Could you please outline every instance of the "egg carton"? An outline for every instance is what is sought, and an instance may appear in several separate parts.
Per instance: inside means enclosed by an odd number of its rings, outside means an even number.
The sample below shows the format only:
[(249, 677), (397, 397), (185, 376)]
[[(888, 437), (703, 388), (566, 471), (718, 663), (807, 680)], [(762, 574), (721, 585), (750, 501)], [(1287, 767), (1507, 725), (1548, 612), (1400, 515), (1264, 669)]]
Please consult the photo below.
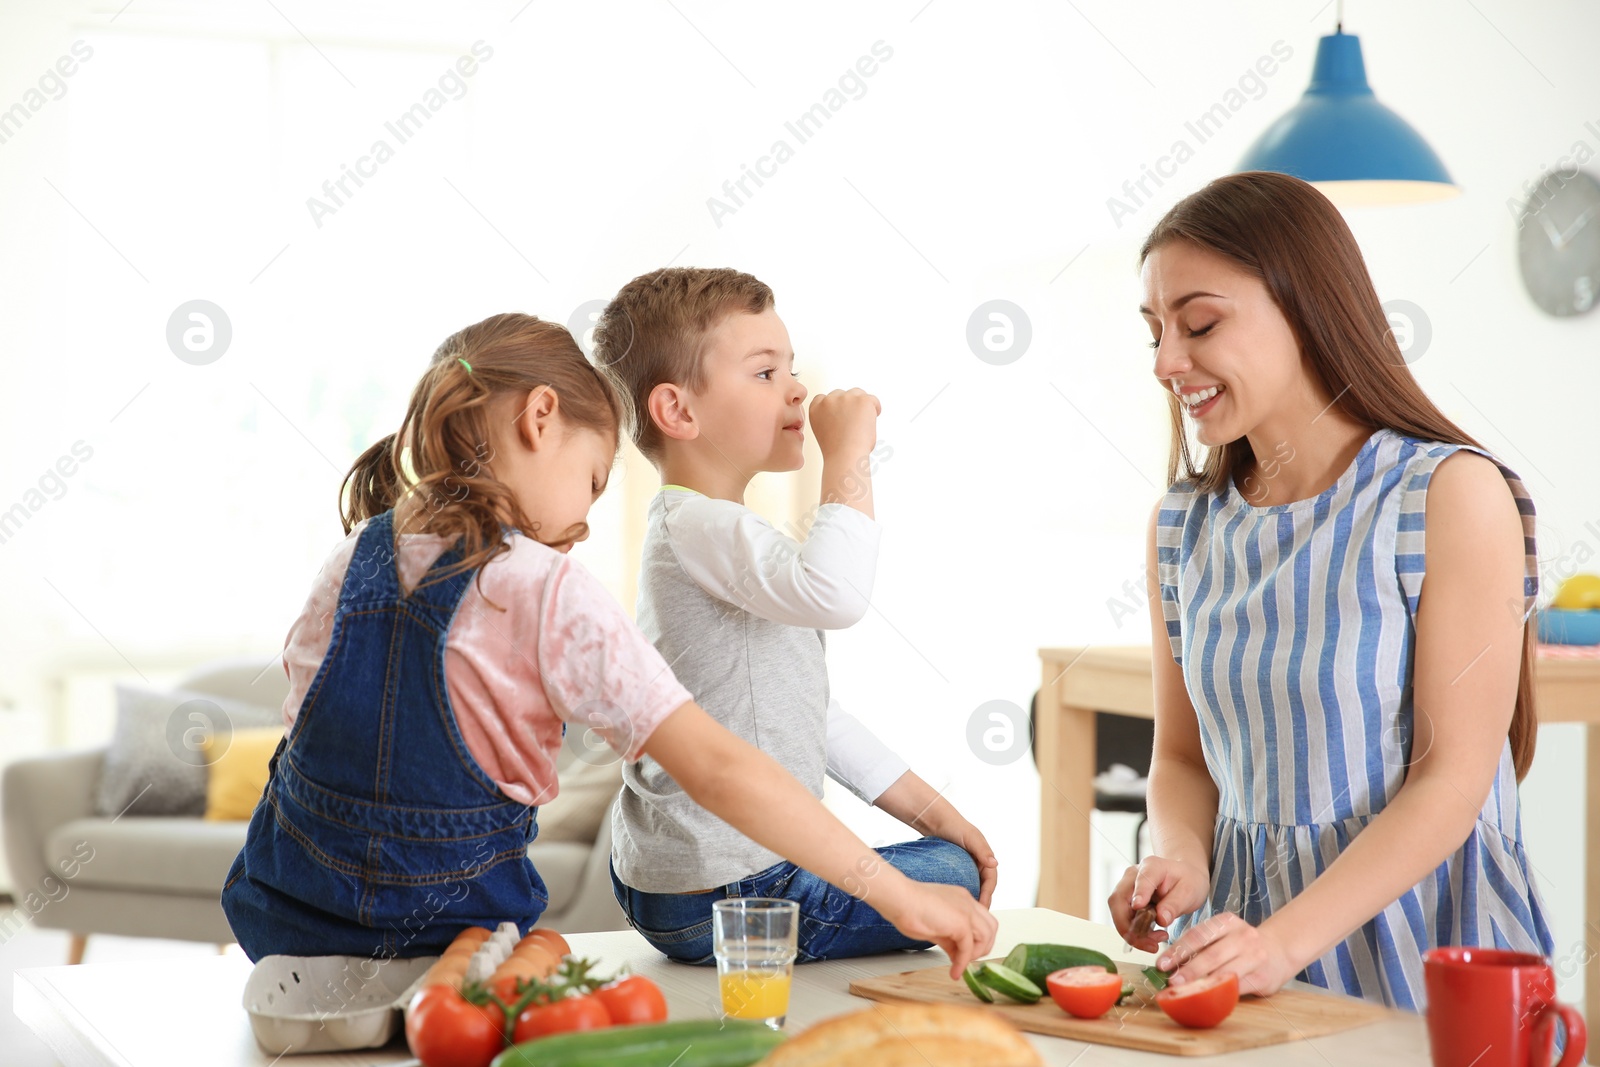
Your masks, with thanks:
[[(382, 1047), (391, 1041), (403, 1023), (403, 1011), (438, 956), (392, 959), (334, 955), (310, 957), (267, 955), (255, 964), (244, 988), (243, 1001), (257, 1043), (267, 1054), (278, 1055), (339, 1051)], [(510, 953), (521, 936), (517, 923), (503, 921), (470, 958), (466, 980), (486, 980)]]

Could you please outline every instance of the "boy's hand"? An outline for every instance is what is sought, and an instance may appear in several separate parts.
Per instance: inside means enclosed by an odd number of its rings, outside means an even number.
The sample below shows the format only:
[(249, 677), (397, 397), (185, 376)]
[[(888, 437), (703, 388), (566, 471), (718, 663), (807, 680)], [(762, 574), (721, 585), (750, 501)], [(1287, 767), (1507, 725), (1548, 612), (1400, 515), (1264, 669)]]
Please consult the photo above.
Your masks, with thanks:
[(963, 819), (961, 824), (937, 835), (961, 847), (971, 855), (978, 869), (980, 884), (978, 902), (985, 908), (990, 907), (997, 880), (997, 859), (983, 834), (971, 823)]
[(990, 906), (997, 879), (997, 860), (984, 835), (943, 796), (912, 771), (907, 771), (873, 801), (874, 805), (922, 834), (942, 839), (957, 845), (970, 854), (978, 869), (980, 885), (978, 901), (985, 908)]
[(825, 462), (837, 458), (849, 461), (870, 453), (876, 443), (876, 419), (881, 413), (881, 405), (876, 397), (858, 388), (831, 391), (814, 397), (810, 407), (811, 428)]
[(881, 903), (873, 902), (901, 933), (913, 939), (933, 942), (951, 958), (951, 979), (959, 979), (961, 972), (968, 964), (985, 956), (992, 950), (998, 922), (989, 910), (971, 897), (964, 888), (944, 884), (911, 882), (903, 903), (892, 915)]

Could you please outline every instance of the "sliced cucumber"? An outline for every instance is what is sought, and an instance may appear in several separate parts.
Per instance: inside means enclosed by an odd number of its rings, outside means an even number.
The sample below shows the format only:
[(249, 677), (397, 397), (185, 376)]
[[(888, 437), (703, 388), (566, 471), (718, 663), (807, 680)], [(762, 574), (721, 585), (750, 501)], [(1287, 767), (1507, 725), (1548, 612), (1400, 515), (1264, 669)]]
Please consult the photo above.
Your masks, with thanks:
[(994, 1003), (994, 996), (980, 980), (972, 968), (968, 966), (962, 973), (965, 984), (975, 997), (986, 1003)]
[(1037, 984), (1025, 976), (1004, 965), (990, 962), (982, 964), (977, 973), (978, 980), (991, 989), (1013, 1000), (1027, 1004), (1037, 1003), (1043, 997), (1043, 992)]

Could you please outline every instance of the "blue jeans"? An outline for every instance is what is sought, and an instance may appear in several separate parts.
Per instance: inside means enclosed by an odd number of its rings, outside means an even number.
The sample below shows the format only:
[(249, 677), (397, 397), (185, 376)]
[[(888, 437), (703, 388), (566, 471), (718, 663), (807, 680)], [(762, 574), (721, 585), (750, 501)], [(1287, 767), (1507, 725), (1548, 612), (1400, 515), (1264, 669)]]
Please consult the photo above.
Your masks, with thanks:
[[(929, 948), (931, 943), (905, 937), (870, 905), (791, 863), (783, 862), (709, 892), (693, 894), (659, 894), (638, 891), (620, 882), (613, 866), (611, 876), (614, 893), (631, 925), (651, 944), (673, 960), (700, 965), (713, 963), (712, 905), (716, 900), (744, 897), (766, 897), (793, 900), (798, 904), (797, 963), (855, 957), (897, 950)], [(939, 838), (925, 837), (876, 849), (879, 857), (915, 881), (958, 885), (977, 898), (980, 880), (975, 862), (963, 848)]]

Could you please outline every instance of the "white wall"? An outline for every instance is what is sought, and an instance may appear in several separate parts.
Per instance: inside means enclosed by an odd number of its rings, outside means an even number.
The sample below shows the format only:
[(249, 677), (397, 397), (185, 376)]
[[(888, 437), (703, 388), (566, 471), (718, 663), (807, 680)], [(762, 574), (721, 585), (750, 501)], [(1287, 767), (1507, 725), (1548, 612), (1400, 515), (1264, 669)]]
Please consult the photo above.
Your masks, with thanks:
[[(562, 318), (638, 273), (667, 263), (740, 266), (773, 284), (812, 389), (859, 383), (883, 396), (882, 439), (895, 449), (876, 486), (886, 539), (872, 616), (829, 642), (835, 691), (987, 830), (1002, 857), (999, 905), (1031, 905), (1037, 869), (1037, 779), (1027, 762), (991, 768), (966, 749), (967, 716), (987, 699), (1026, 703), (1038, 680), (1038, 646), (1145, 641), (1143, 614), (1117, 621), (1106, 605), (1142, 567), (1141, 529), (1164, 472), (1166, 421), (1136, 308), (1136, 244), (1169, 203), (1231, 167), (1248, 141), (1299, 96), (1334, 9), (1311, 3), (927, 3), (794, 5), (476, 3), (436, 16), (421, 7), (157, 3), (62, 4), (28, 0), (0, 13), (0, 107), (8, 107), (80, 38), (95, 54), (0, 152), (0, 335), (8, 381), (0, 396), (0, 508), (11, 505), (76, 439), (91, 442), (95, 458), (0, 551), (0, 705), (39, 706), (49, 674), (72, 662), (166, 662), (175, 646), (195, 655), (276, 649), (336, 528), (338, 477), (362, 445), (396, 423), (415, 374), (445, 334), (498, 309)], [(1415, 301), (1432, 320), (1432, 347), (1413, 367), (1442, 407), (1523, 473), (1540, 507), (1543, 555), (1554, 560), (1600, 515), (1590, 433), (1600, 382), (1600, 315), (1560, 322), (1541, 315), (1520, 289), (1507, 199), (1580, 140), (1600, 149), (1599, 7), (1486, 0), (1471, 6), (1351, 4), (1345, 28), (1361, 35), (1374, 89), (1428, 137), (1466, 193), (1447, 204), (1348, 212), (1383, 297)], [(1565, 950), (1581, 941), (1581, 759), (1575, 727), (1549, 727), (1525, 792), (1527, 838)], [(455, 99), (318, 228), (305, 205), (479, 39), (494, 50)], [(1281, 40), (1293, 55), (1153, 198), (1117, 226), (1106, 205)], [(179, 363), (162, 336), (171, 310), (197, 296), (221, 304), (234, 324), (232, 348), (207, 368)], [(1007, 367), (980, 362), (964, 340), (969, 314), (995, 297), (1023, 306), (1032, 323), (1032, 347)], [(807, 144), (785, 130), (881, 40), (892, 54)], [(794, 152), (734, 213), (715, 219), (706, 203), (783, 138)], [(630, 588), (620, 534), (603, 534), (579, 551), (621, 595)], [(837, 805), (870, 840), (894, 836), (887, 820), (842, 798)], [(608, 497), (596, 525), (622, 514)]]

